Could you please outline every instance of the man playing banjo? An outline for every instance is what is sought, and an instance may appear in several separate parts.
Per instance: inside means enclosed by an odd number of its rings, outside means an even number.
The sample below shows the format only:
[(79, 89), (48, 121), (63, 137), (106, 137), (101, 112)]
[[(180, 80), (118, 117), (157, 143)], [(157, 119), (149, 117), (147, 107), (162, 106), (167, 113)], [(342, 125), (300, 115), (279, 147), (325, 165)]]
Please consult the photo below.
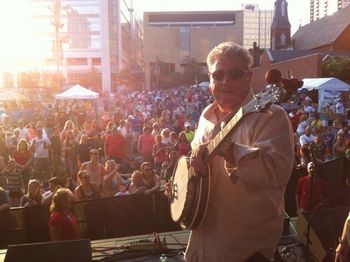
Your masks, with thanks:
[(280, 107), (274, 104), (267, 110), (250, 114), (244, 117), (230, 135), (232, 143), (226, 153), (217, 154), (210, 159), (209, 163), (203, 160), (203, 154), (214, 133), (214, 126), (221, 123), (226, 115), (234, 113), (252, 98), (254, 94), (250, 86), (252, 59), (247, 50), (232, 42), (226, 42), (218, 45), (208, 54), (207, 61), (210, 78), (210, 91), (215, 101), (206, 108), (202, 113), (192, 146), (193, 150), (190, 159), (190, 164), (195, 171), (197, 177), (209, 170), (209, 178), (211, 182), (210, 193), (205, 216), (201, 224), (191, 232), (185, 256), (187, 261), (272, 261), (274, 252), (282, 233), (284, 214), (284, 191), (292, 170), (293, 152), (293, 134), (286, 112)]

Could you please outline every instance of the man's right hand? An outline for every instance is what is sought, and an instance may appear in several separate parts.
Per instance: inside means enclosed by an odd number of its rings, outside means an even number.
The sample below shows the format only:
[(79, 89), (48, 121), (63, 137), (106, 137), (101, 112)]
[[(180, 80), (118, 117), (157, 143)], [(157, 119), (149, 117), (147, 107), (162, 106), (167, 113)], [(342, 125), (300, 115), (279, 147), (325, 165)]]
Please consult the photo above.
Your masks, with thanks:
[(204, 153), (207, 148), (207, 146), (209, 143), (210, 142), (205, 142), (207, 143), (202, 144), (197, 148), (193, 150), (192, 151), (189, 161), (191, 166), (193, 167), (195, 171), (194, 173), (195, 177), (197, 175), (204, 174), (207, 172), (208, 164), (209, 163), (205, 163), (204, 158)]

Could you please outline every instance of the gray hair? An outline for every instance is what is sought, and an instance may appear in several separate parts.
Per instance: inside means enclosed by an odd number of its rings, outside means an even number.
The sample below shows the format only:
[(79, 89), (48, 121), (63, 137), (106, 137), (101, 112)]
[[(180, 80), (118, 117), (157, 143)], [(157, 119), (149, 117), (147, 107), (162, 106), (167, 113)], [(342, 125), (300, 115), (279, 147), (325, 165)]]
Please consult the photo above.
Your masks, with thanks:
[(240, 57), (244, 62), (246, 66), (247, 69), (250, 69), (252, 65), (253, 61), (252, 57), (249, 53), (247, 49), (233, 42), (223, 42), (213, 48), (210, 52), (207, 57), (207, 65), (210, 71), (211, 68), (219, 56), (231, 57), (236, 56)]

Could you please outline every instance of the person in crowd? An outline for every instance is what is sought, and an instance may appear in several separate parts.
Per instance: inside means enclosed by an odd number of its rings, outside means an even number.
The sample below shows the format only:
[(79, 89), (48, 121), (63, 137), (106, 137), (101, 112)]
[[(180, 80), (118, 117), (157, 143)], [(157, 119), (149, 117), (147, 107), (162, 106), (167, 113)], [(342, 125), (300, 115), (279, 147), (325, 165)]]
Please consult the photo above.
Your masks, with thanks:
[(32, 141), (36, 136), (35, 125), (32, 121), (30, 122), (26, 125), (26, 127), (28, 131), (28, 142)]
[(178, 136), (176, 132), (172, 131), (170, 134), (170, 139), (171, 147), (173, 148), (177, 145), (178, 141)]
[(10, 156), (11, 155), (13, 154), (13, 153), (16, 149), (18, 143), (20, 139), (20, 130), (17, 128), (15, 128), (12, 135), (10, 136), (8, 146)]
[[(313, 162), (309, 162), (307, 166), (307, 171), (308, 175), (303, 177), (299, 178), (296, 189), (296, 204), (298, 213), (303, 212), (311, 212), (319, 208), (325, 208), (329, 201), (329, 191), (327, 183), (323, 178), (316, 174), (315, 165)], [(311, 195), (311, 203), (310, 200), (310, 193)]]
[(11, 207), (18, 207), (20, 204), (21, 199), (23, 195), (24, 187), (21, 172), (17, 170), (16, 163), (14, 159), (10, 159), (6, 168), (2, 171), (2, 175), (6, 178), (6, 188), (9, 192), (9, 202)]
[(130, 181), (130, 185), (129, 183), (126, 188), (128, 194), (142, 194), (145, 192), (146, 188), (143, 184), (141, 172), (139, 170), (135, 170), (132, 174)]
[(27, 189), (29, 180), (31, 176), (32, 168), (31, 169), (32, 159), (32, 152), (30, 151), (28, 142), (24, 139), (22, 139), (18, 142), (16, 151), (14, 152), (12, 157), (15, 161), (17, 166), (17, 169), (20, 170), (22, 176), (25, 189), (25, 193), (27, 193)]
[(147, 126), (144, 126), (143, 129), (143, 134), (140, 135), (138, 139), (138, 142), (137, 147), (138, 151), (141, 155), (143, 159), (143, 161), (151, 162), (152, 164), (153, 160), (153, 156), (152, 154), (154, 146), (156, 143), (155, 137), (151, 134), (151, 128)]
[(141, 165), (140, 169), (141, 169), (142, 182), (146, 189), (144, 192), (145, 195), (148, 195), (159, 190), (160, 188), (160, 180), (159, 176), (154, 173), (151, 163), (147, 162), (143, 162)]
[(169, 128), (163, 128), (161, 132), (162, 142), (164, 144), (168, 146), (169, 146), (173, 145), (171, 143), (170, 134), (171, 132)]
[(63, 142), (65, 141), (67, 136), (67, 132), (72, 131), (75, 129), (73, 121), (69, 120), (68, 119), (65, 123), (64, 127), (60, 134), (60, 137), (61, 143), (65, 143)]
[(313, 143), (315, 140), (315, 138), (312, 133), (312, 129), (310, 125), (309, 125), (305, 127), (305, 132), (304, 134), (300, 136), (299, 141), (301, 146), (308, 145), (311, 143)]
[(126, 123), (127, 122), (123, 119), (122, 119), (119, 121), (118, 130), (120, 133), (121, 134), (127, 139), (129, 135), (128, 129)]
[(174, 170), (176, 166), (179, 156), (178, 151), (174, 150), (170, 150), (172, 151), (169, 151), (168, 156), (169, 161), (168, 164), (161, 174), (161, 180), (168, 182), (171, 178), (174, 172)]
[(30, 180), (28, 184), (27, 194), (23, 196), (20, 206), (27, 207), (42, 205), (42, 200), (43, 198), (41, 192), (41, 188), (40, 181), (35, 179), (34, 180)]
[(20, 133), (19, 134), (19, 138), (21, 139), (25, 139), (26, 141), (30, 141), (29, 139), (29, 135), (28, 130), (25, 126), (24, 121), (24, 119), (20, 119), (18, 123), (18, 128)]
[(51, 142), (48, 137), (44, 137), (42, 132), (43, 128), (37, 128), (36, 131), (37, 135), (31, 142), (30, 147), (32, 151), (33, 153), (34, 151), (34, 166), (35, 174), (39, 180), (48, 180), (51, 176), (51, 165), (49, 155), (49, 153)]
[(213, 129), (216, 123), (220, 123), (226, 115), (235, 112), (248, 101), (253, 99), (254, 92), (250, 87), (252, 58), (247, 50), (232, 42), (226, 42), (218, 45), (209, 54), (207, 60), (210, 79), (210, 91), (215, 101), (206, 107), (201, 115), (195, 137), (192, 142), (192, 153), (189, 161), (197, 176), (205, 172), (210, 164), (211, 192), (205, 218), (202, 225), (192, 231), (190, 237), (185, 256), (186, 261), (255, 261), (272, 260), (274, 251), (282, 233), (284, 217), (284, 193), (293, 165), (293, 132), (286, 112), (279, 106), (273, 105), (266, 111), (251, 114), (240, 121), (239, 128), (235, 129), (230, 136), (233, 142), (226, 152), (215, 156), (208, 162), (204, 162), (203, 158), (207, 145), (211, 138)]
[(115, 195), (119, 192), (125, 192), (126, 190), (123, 180), (118, 172), (118, 170), (119, 166), (116, 164), (114, 160), (107, 160), (105, 164), (105, 167), (106, 173), (103, 179), (103, 185), (102, 183), (103, 192), (105, 197), (111, 197)]
[(45, 129), (44, 125), (42, 121), (37, 121), (35, 127), (36, 134), (38, 137), (37, 131), (38, 133), (38, 129), (41, 129), (42, 133), (42, 135), (44, 138), (48, 138), (48, 136), (46, 128)]
[(78, 170), (77, 161), (77, 152), (78, 152), (77, 148), (77, 144), (74, 137), (73, 130), (71, 130), (66, 133), (64, 142), (63, 143), (64, 158), (65, 162), (65, 167), (67, 171), (69, 177), (73, 179), (73, 181), (76, 181), (76, 175)]
[(4, 159), (6, 164), (8, 162), (9, 158), (9, 151), (6, 138), (5, 132), (2, 126), (0, 126), (0, 157), (1, 155)]
[(59, 188), (55, 193), (52, 199), (52, 203), (50, 207), (49, 229), (50, 233), (51, 240), (54, 241), (73, 240), (78, 239), (78, 230), (76, 218), (70, 210), (72, 201), (73, 200), (73, 196), (70, 190), (65, 188)]
[(314, 155), (318, 163), (321, 164), (326, 160), (330, 160), (330, 156), (328, 156), (326, 151), (326, 147), (323, 140), (323, 136), (320, 134), (316, 134), (315, 137), (315, 139), (313, 147)]
[(91, 177), (89, 173), (85, 170), (84, 171), (80, 171), (78, 174), (78, 178), (79, 184), (74, 191), (75, 200), (77, 201), (100, 198), (101, 194), (100, 188), (99, 185), (95, 184), (96, 183), (91, 182)]
[(86, 162), (90, 161), (90, 151), (91, 149), (88, 143), (88, 137), (86, 134), (82, 134), (80, 138), (80, 141), (77, 148), (77, 159), (79, 169), (81, 165), (81, 164)]
[(168, 160), (167, 155), (167, 151), (171, 148), (166, 145), (162, 143), (162, 139), (161, 135), (157, 135), (155, 138), (156, 142), (153, 147), (153, 154), (152, 152), (154, 167), (155, 169), (158, 174), (160, 173), (160, 169), (163, 162)]
[(120, 134), (117, 127), (114, 127), (113, 130), (112, 134), (107, 136), (105, 140), (104, 147), (104, 154), (106, 159), (112, 159), (116, 161), (118, 163), (120, 163), (127, 157), (128, 153), (128, 145), (126, 140), (124, 136)]
[(57, 177), (53, 177), (48, 180), (48, 182), (49, 190), (43, 193), (42, 204), (48, 206), (51, 204), (52, 200), (53, 197), (56, 191), (60, 188), (64, 188), (65, 186), (65, 185), (61, 178)]
[(348, 123), (346, 121), (342, 121), (340, 124), (340, 129), (337, 134), (341, 134), (344, 135), (345, 139), (350, 139), (350, 135)]
[(185, 122), (184, 126), (185, 128), (184, 133), (188, 142), (191, 143), (194, 137), (194, 133), (191, 129), (192, 126), (190, 122)]
[(308, 125), (308, 118), (307, 114), (302, 114), (299, 121), (296, 131), (299, 136), (299, 137), (303, 135), (305, 132), (305, 130)]
[(90, 161), (83, 163), (80, 168), (80, 171), (86, 170), (90, 176), (90, 181), (95, 184), (99, 186), (99, 188), (102, 188), (102, 184), (103, 178), (105, 174), (105, 170), (103, 166), (99, 161), (99, 158), (100, 154), (98, 149), (91, 149), (90, 152)]
[(53, 175), (56, 176), (58, 171), (62, 165), (62, 145), (60, 139), (60, 127), (57, 123), (52, 127), (51, 132), (49, 138), (51, 143), (50, 152), (50, 156), (52, 165)]
[(313, 112), (315, 113), (312, 113), (312, 116), (310, 124), (313, 132), (315, 134), (321, 133), (323, 129), (323, 125), (321, 120), (320, 119), (319, 114), (317, 112)]
[(158, 122), (154, 122), (152, 125), (152, 130), (151, 134), (155, 137), (157, 136), (155, 135), (160, 135), (160, 127)]
[(10, 208), (9, 201), (8, 192), (0, 186), (0, 215), (1, 217), (1, 213)]
[(187, 156), (191, 150), (191, 145), (188, 141), (186, 137), (186, 135), (184, 131), (183, 131), (179, 133), (179, 137), (178, 142), (175, 148), (177, 149), (179, 157), (180, 156)]
[(328, 160), (332, 158), (333, 152), (333, 143), (335, 139), (335, 135), (334, 135), (332, 126), (329, 126), (323, 133), (323, 139), (325, 146), (326, 153)]
[(345, 155), (346, 147), (346, 143), (345, 136), (342, 134), (338, 134), (336, 137), (335, 141), (333, 145), (333, 158), (337, 158), (344, 157)]

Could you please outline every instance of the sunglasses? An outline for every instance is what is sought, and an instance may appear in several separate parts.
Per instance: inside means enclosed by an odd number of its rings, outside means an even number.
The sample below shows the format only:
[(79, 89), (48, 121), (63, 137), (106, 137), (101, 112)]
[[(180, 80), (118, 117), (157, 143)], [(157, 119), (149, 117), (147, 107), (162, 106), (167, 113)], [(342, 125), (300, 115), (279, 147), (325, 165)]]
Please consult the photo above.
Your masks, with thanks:
[(91, 177), (89, 176), (84, 176), (81, 178), (85, 179), (89, 179)]
[(144, 171), (151, 171), (153, 169), (149, 168), (145, 168)]
[(99, 153), (97, 152), (93, 152), (89, 154), (93, 155), (99, 155)]
[(244, 70), (240, 68), (233, 68), (233, 69), (226, 71), (220, 69), (215, 71), (211, 73), (208, 74), (211, 75), (213, 79), (217, 81), (221, 81), (224, 80), (226, 74), (227, 74), (230, 80), (236, 80), (241, 78), (248, 72), (249, 72), (248, 70)]

